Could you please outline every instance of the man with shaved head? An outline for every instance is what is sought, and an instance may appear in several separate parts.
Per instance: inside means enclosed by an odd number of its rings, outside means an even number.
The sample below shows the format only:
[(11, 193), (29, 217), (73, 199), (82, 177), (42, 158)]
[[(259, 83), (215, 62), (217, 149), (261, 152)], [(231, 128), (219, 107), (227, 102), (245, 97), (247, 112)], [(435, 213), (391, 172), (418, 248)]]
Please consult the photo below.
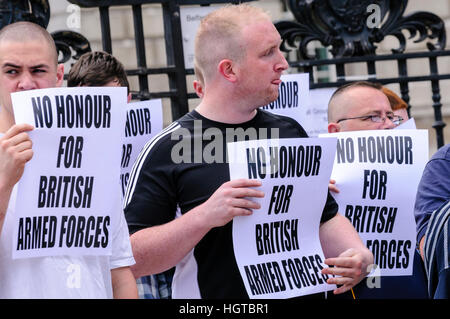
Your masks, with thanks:
[(329, 133), (349, 131), (380, 129), (391, 129), (400, 123), (399, 117), (394, 115), (387, 97), (382, 90), (382, 86), (375, 83), (363, 81), (349, 83), (341, 87), (336, 90), (330, 99), (328, 109), (328, 119), (329, 123), (328, 128)]
[[(202, 99), (197, 108), (176, 121), (146, 145), (133, 169), (124, 199), (126, 217), (132, 234), (131, 238), (136, 264), (132, 269), (136, 277), (157, 273), (175, 267), (175, 273), (172, 283), (172, 298), (231, 298), (248, 299), (249, 295), (239, 272), (233, 249), (232, 226), (234, 217), (245, 218), (261, 206), (254, 200), (265, 195), (259, 188), (261, 181), (248, 179), (230, 179), (226, 150), (227, 132), (250, 129), (261, 135), (247, 138), (290, 138), (307, 137), (306, 132), (297, 122), (289, 118), (272, 114), (258, 108), (275, 100), (278, 96), (281, 73), (289, 67), (280, 49), (281, 38), (267, 13), (260, 9), (246, 4), (226, 6), (211, 13), (202, 20), (196, 37), (195, 60), (197, 78), (196, 91)], [(337, 204), (329, 194), (322, 212), (319, 233), (327, 264), (336, 266), (322, 269), (323, 273), (341, 276), (328, 279), (328, 283), (342, 285), (333, 292), (342, 293), (348, 290), (364, 277), (368, 264), (372, 263), (374, 257), (364, 246), (353, 227), (346, 218), (337, 213)], [(181, 163), (173, 155), (180, 136), (190, 145), (198, 142), (197, 124), (206, 132), (212, 130), (221, 132), (223, 152), (213, 160), (193, 157), (197, 152)], [(199, 142), (206, 151), (208, 143)], [(269, 134), (260, 134), (263, 130)]]
[[(56, 87), (62, 86), (64, 72), (63, 64), (57, 64), (57, 51), (53, 40), (46, 30), (36, 24), (28, 22), (18, 22), (9, 25), (0, 30), (0, 232), (0, 298), (112, 298), (137, 297), (137, 288), (129, 267), (134, 262), (125, 221), (121, 213), (122, 220), (116, 222), (123, 227), (113, 227), (112, 256), (58, 256), (12, 259), (12, 243), (17, 184), (23, 173), (25, 165), (33, 156), (32, 144), (28, 132), (34, 128), (27, 124), (15, 124), (11, 98), (11, 93), (28, 90)], [(20, 200), (32, 200), (25, 198), (20, 198)]]
[(32, 158), (31, 141), (26, 132), (33, 128), (26, 124), (15, 125), (14, 117), (11, 100), (11, 93), (27, 90), (51, 87), (61, 86), (64, 74), (64, 65), (57, 65), (57, 51), (53, 40), (46, 30), (35, 24), (27, 22), (18, 22), (9, 25), (0, 30), (0, 133), (5, 133), (0, 139), (0, 173), (2, 177), (0, 181), (0, 233), (3, 224), (10, 195), (13, 187), (21, 177), (25, 163)]
[[(334, 93), (330, 99), (328, 109), (328, 133), (369, 130), (392, 129), (401, 123), (403, 118), (394, 114), (388, 98), (383, 91), (383, 87), (379, 84), (365, 81), (357, 81), (339, 87)], [(379, 279), (381, 288), (368, 288), (366, 281), (362, 281), (354, 287), (351, 295), (347, 294), (347, 298), (368, 299), (421, 298), (426, 298), (427, 294), (425, 284), (425, 276), (422, 264), (417, 250), (413, 258), (413, 275), (409, 276), (383, 276)], [(334, 180), (330, 180), (329, 190), (339, 192)]]

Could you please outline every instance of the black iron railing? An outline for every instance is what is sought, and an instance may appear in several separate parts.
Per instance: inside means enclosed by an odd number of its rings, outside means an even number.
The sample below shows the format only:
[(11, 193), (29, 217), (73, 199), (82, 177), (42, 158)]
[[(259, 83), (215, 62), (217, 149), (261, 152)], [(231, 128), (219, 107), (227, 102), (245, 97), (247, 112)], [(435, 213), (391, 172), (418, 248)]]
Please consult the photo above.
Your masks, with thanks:
[[(137, 67), (126, 71), (129, 77), (138, 76), (139, 90), (131, 92), (134, 99), (169, 98), (171, 102), (172, 119), (175, 120), (188, 112), (188, 98), (196, 98), (196, 95), (188, 93), (186, 79), (186, 75), (193, 74), (193, 70), (186, 70), (184, 62), (183, 46), (180, 17), (180, 5), (206, 5), (224, 3), (235, 3), (253, 1), (253, 0), (234, 1), (220, 0), (113, 0), (107, 1), (83, 0), (69, 0), (69, 2), (86, 8), (98, 7), (100, 12), (100, 21), (102, 36), (102, 42), (103, 50), (113, 54), (112, 49), (111, 34), (109, 12), (110, 8), (114, 6), (131, 6), (133, 15), (137, 63)], [(151, 68), (147, 66), (145, 51), (143, 23), (142, 18), (142, 4), (160, 4), (162, 9), (167, 66), (155, 68)], [(151, 92), (149, 90), (148, 75), (166, 74), (168, 78), (169, 91)]]
[[(437, 69), (439, 60), (450, 56), (450, 50), (445, 50), (446, 40), (445, 26), (441, 18), (429, 12), (415, 12), (405, 16), (405, 9), (409, 0), (345, 0), (340, 1), (318, 0), (280, 0), (286, 10), (291, 10), (295, 21), (278, 21), (276, 25), (283, 39), (282, 49), (295, 52), (295, 59), (289, 54), (290, 68), (310, 74), (310, 88), (336, 87), (350, 81), (346, 73), (346, 66), (356, 63), (365, 63), (367, 67), (365, 79), (386, 84), (399, 83), (401, 96), (408, 104), (408, 113), (411, 109), (410, 92), (410, 83), (427, 82), (431, 84), (432, 105), (434, 112), (434, 120), (433, 127), (436, 131), (437, 147), (445, 145), (443, 129), (446, 125), (442, 116), (442, 108), (440, 82), (450, 79), (450, 72)], [(131, 6), (133, 16), (137, 66), (126, 71), (129, 77), (137, 77), (139, 88), (131, 92), (134, 99), (168, 98), (171, 102), (172, 120), (179, 118), (188, 111), (188, 100), (197, 97), (194, 93), (188, 93), (186, 77), (194, 73), (192, 69), (185, 69), (180, 16), (180, 5), (203, 5), (246, 2), (254, 0), (75, 0), (67, 0), (83, 8), (98, 8), (100, 15), (99, 23), (102, 36), (102, 49), (114, 55), (111, 37), (110, 8), (117, 6)], [(142, 15), (142, 6), (146, 4), (159, 4), (162, 10), (164, 29), (166, 60), (166, 67), (147, 67), (146, 53)], [(47, 28), (50, 15), (50, 8), (47, 0), (10, 0), (0, 2), (0, 23), (4, 25), (21, 20), (33, 21)], [(82, 54), (91, 50), (88, 40), (80, 34), (72, 31), (59, 31), (52, 33), (60, 53), (61, 62), (66, 62), (71, 58), (76, 59)], [(412, 76), (408, 74), (408, 61), (427, 58), (430, 73)], [(167, 74), (169, 90), (165, 91), (149, 91), (149, 75)], [(396, 37), (400, 46), (392, 49), (392, 54), (376, 55), (377, 45), (388, 36)], [(376, 69), (377, 63), (392, 62), (397, 65), (397, 77), (380, 77)], [(427, 51), (410, 53), (406, 52), (407, 39), (405, 32), (416, 42), (427, 41)], [(332, 54), (331, 58), (318, 57), (309, 53), (308, 46), (313, 41), (318, 42)], [(325, 67), (335, 70), (336, 80), (331, 82), (314, 76), (315, 71)]]
[[(285, 0), (286, 7), (293, 13), (295, 21), (280, 21), (275, 24), (283, 39), (282, 49), (287, 52), (294, 50), (296, 58), (289, 61), (290, 66), (301, 72), (308, 72), (310, 76), (310, 88), (337, 87), (348, 82), (345, 67), (355, 63), (365, 63), (367, 67), (364, 79), (385, 84), (399, 83), (401, 98), (408, 104), (408, 113), (411, 108), (409, 92), (411, 82), (430, 82), (432, 91), (432, 105), (434, 112), (434, 120), (433, 127), (436, 131), (437, 147), (445, 145), (443, 128), (447, 125), (443, 122), (440, 89), (440, 81), (450, 79), (450, 71), (438, 72), (438, 59), (450, 56), (450, 50), (445, 50), (446, 42), (445, 25), (441, 18), (429, 12), (415, 12), (408, 15), (404, 15), (408, 0), (357, 0), (338, 1), (316, 0)], [(430, 73), (412, 77), (408, 73), (408, 61), (428, 59)], [(393, 54), (376, 55), (377, 44), (383, 41), (388, 36), (392, 36), (398, 39), (399, 47), (391, 50)], [(397, 64), (397, 76), (384, 78), (377, 74), (376, 64), (390, 61)], [(325, 59), (317, 59), (307, 46), (314, 41), (320, 42), (322, 46), (328, 48), (333, 58)], [(323, 66), (327, 66), (334, 70), (336, 75), (336, 81), (324, 82), (314, 76), (314, 71)], [(406, 53), (407, 40), (404, 33), (409, 33), (409, 37), (416, 42), (427, 41), (427, 51)], [(377, 24), (370, 20), (375, 14), (379, 14)]]

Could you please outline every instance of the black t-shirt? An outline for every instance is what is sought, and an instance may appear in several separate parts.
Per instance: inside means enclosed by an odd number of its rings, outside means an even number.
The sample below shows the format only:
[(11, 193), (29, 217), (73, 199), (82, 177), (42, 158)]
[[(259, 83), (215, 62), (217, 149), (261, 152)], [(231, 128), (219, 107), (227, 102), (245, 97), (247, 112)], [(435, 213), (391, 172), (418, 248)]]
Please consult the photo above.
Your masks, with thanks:
[[(170, 222), (179, 214), (183, 214), (207, 200), (222, 184), (230, 180), (229, 169), (226, 159), (226, 144), (234, 135), (245, 139), (288, 138), (308, 137), (306, 132), (296, 121), (290, 118), (273, 114), (259, 109), (255, 117), (250, 121), (235, 125), (216, 122), (205, 118), (195, 111), (188, 113), (165, 129), (144, 147), (133, 168), (125, 196), (125, 214), (131, 234), (145, 228)], [(174, 298), (248, 298), (234, 255), (232, 236), (232, 220), (227, 225), (211, 229), (196, 246), (192, 252), (186, 256), (176, 269), (177, 274), (172, 284)], [(320, 222), (326, 222), (337, 213), (338, 206), (329, 192)], [(216, 147), (222, 142), (222, 149)], [(211, 155), (216, 161), (211, 163)]]

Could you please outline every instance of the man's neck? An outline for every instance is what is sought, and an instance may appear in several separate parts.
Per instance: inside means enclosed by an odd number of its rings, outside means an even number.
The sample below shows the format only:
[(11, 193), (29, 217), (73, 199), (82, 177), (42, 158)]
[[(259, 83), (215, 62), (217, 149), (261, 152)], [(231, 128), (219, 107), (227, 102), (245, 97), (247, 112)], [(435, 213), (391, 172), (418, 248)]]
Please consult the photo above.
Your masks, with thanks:
[(199, 114), (208, 119), (214, 121), (227, 124), (235, 124), (244, 123), (251, 120), (257, 115), (257, 110), (247, 111), (242, 112), (242, 111), (230, 108), (226, 105), (224, 107), (225, 109), (222, 108), (220, 109), (208, 106), (202, 103), (195, 109)]
[(237, 124), (244, 123), (251, 120), (256, 116), (257, 112), (256, 108), (252, 108), (241, 104), (233, 99), (224, 99), (214, 100), (210, 98), (205, 97), (199, 105), (195, 109), (199, 114), (208, 119), (214, 121), (222, 123), (231, 124)]

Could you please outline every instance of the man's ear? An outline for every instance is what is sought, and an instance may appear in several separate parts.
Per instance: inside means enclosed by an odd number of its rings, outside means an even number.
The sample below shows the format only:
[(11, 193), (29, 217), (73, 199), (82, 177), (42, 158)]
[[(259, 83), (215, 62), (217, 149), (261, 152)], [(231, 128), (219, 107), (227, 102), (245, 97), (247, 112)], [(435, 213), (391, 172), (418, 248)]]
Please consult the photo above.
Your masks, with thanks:
[(340, 132), (341, 128), (339, 123), (333, 123), (333, 122), (328, 124), (328, 132), (331, 133), (335, 133)]
[(56, 74), (56, 87), (61, 87), (63, 83), (64, 79), (64, 64), (59, 64), (57, 65)]
[(231, 82), (236, 82), (236, 74), (234, 68), (233, 70), (233, 66), (234, 66), (232, 61), (228, 59), (223, 59), (225, 60), (221, 60), (218, 65), (218, 70), (221, 75), (227, 80)]
[(203, 91), (203, 87), (199, 80), (194, 80), (193, 82), (193, 86), (196, 93), (199, 98), (203, 98), (204, 93)]

